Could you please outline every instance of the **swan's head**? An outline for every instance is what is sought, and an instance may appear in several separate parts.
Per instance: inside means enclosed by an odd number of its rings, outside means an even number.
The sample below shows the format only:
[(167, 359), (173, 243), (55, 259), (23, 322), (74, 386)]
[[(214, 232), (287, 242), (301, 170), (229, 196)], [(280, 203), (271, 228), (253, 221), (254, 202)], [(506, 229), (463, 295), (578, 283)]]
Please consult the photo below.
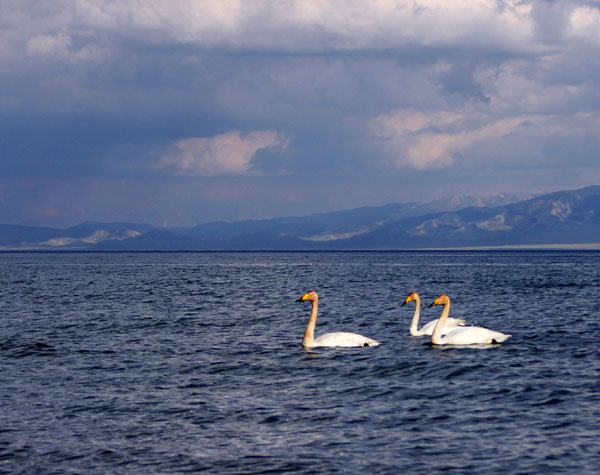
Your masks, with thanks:
[(419, 295), (415, 292), (411, 292), (406, 298), (402, 304), (403, 305), (405, 305), (412, 301), (419, 301), (420, 299)]
[(430, 306), (432, 307), (438, 305), (445, 305), (450, 303), (450, 299), (447, 295), (443, 294), (442, 294), (434, 300), (434, 301)]
[(312, 290), (311, 290), (298, 299), (297, 302), (306, 301), (318, 301), (318, 295), (316, 291)]

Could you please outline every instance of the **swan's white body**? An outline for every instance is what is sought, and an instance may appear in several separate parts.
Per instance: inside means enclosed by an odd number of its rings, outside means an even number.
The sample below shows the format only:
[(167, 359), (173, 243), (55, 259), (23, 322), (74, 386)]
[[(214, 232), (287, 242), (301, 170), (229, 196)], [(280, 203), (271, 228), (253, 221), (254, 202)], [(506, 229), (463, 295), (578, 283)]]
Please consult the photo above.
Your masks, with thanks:
[(444, 324), (448, 317), (450, 310), (450, 300), (448, 296), (443, 294), (438, 297), (432, 304), (432, 306), (443, 304), (443, 311), (431, 336), (431, 343), (435, 345), (466, 345), (489, 344), (494, 344), (503, 342), (511, 336), (511, 335), (495, 331), (482, 327), (471, 326), (459, 327), (442, 336), (442, 331)]
[[(415, 309), (410, 326), (409, 332), (411, 336), (415, 336), (432, 335), (434, 329), (439, 319), (434, 320), (426, 324), (420, 329), (418, 329), (418, 324), (420, 316), (421, 301), (419, 294), (415, 292), (411, 292), (405, 300), (402, 305), (405, 305), (411, 301), (415, 301)], [(446, 334), (455, 329), (466, 324), (465, 320), (456, 319), (449, 317), (445, 323), (442, 330), (442, 334)]]
[(347, 332), (338, 332), (328, 333), (320, 336), (315, 339), (314, 332), (316, 324), (318, 309), (318, 294), (314, 291), (309, 291), (297, 301), (311, 301), (312, 305), (311, 314), (307, 325), (302, 343), (304, 348), (325, 347), (350, 347), (377, 346), (381, 344), (374, 340), (361, 335)]

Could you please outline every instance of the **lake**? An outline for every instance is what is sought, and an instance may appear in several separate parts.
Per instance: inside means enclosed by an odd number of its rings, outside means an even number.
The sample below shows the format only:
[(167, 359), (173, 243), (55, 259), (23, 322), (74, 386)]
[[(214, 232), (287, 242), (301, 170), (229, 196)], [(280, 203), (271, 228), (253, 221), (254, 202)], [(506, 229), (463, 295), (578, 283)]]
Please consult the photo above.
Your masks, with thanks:
[[(0, 253), (0, 473), (169, 473), (192, 472), (244, 474), (275, 473), (488, 473), (597, 473), (600, 469), (600, 359), (598, 314), (600, 302), (600, 252), (589, 251), (431, 251), (425, 252), (243, 253)], [(414, 305), (400, 306), (411, 291), (419, 292), (423, 301), (421, 325), (439, 316), (441, 307), (427, 307), (442, 292), (452, 299), (451, 316), (512, 335), (504, 344), (475, 348), (431, 347), (428, 338), (407, 335)], [(295, 301), (311, 288), (320, 294), (316, 335), (333, 331), (351, 331), (379, 340), (383, 345), (371, 348), (301, 348), (311, 304)]]

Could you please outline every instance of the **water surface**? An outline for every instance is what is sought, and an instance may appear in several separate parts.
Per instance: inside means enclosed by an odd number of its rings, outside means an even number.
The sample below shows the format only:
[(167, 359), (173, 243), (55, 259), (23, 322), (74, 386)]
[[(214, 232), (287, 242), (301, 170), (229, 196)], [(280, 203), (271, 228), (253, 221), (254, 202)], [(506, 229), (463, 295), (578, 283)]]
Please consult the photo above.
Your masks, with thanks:
[[(200, 471), (207, 473), (597, 473), (600, 466), (600, 362), (598, 312), (600, 281), (600, 252), (532, 252), (294, 253), (0, 253), (0, 473), (154, 473)], [(427, 306), (442, 292), (452, 297), (452, 316), (514, 335), (504, 344), (486, 348), (430, 348), (426, 339), (407, 336), (413, 305), (399, 306), (410, 291), (418, 291)], [(376, 348), (302, 350), (301, 341), (311, 305), (294, 301), (310, 288), (320, 292), (320, 309), (316, 334), (340, 330), (358, 332), (384, 343)], [(422, 324), (438, 316), (440, 308), (423, 308)]]

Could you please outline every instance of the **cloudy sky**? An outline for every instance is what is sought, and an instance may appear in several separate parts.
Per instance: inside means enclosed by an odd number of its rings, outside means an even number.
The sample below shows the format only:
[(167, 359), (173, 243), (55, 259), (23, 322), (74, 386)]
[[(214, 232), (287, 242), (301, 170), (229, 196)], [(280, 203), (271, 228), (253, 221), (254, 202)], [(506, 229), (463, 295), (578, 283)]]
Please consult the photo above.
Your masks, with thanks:
[(600, 3), (591, 1), (437, 0), (0, 0), (0, 223), (67, 227), (86, 220), (146, 222), (155, 225), (192, 225), (210, 221), (298, 215), (394, 202), (424, 201), (456, 194), (506, 192), (524, 195), (600, 184)]

